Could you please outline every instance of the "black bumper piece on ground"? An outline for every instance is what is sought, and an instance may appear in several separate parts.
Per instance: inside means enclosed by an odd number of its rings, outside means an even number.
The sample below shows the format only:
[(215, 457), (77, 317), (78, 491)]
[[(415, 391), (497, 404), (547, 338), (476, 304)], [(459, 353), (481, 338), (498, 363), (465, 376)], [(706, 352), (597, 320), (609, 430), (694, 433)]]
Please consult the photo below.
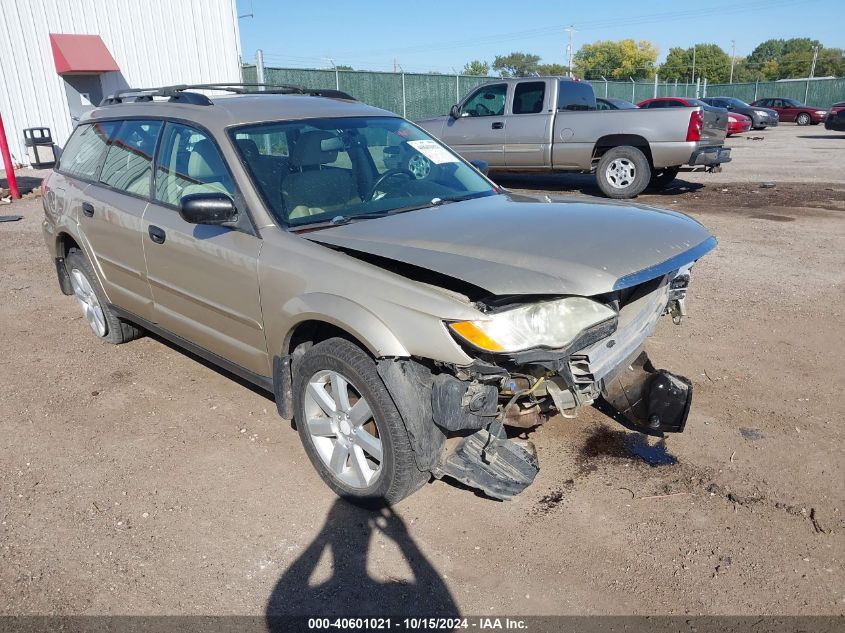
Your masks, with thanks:
[(504, 437), (494, 437), (484, 428), (471, 435), (466, 437), (452, 454), (442, 463), (438, 476), (447, 475), (467, 485), (481, 490), (489, 496), (500, 499), (508, 499), (520, 493), (533, 482), (539, 470), (539, 466), (533, 445), (529, 442), (519, 444)]
[(606, 405), (605, 412), (628, 428), (651, 435), (661, 436), (665, 433), (683, 432), (692, 400), (692, 383), (686, 378), (667, 371), (655, 369), (645, 352), (642, 352), (631, 364), (622, 371), (603, 383), (602, 395)]

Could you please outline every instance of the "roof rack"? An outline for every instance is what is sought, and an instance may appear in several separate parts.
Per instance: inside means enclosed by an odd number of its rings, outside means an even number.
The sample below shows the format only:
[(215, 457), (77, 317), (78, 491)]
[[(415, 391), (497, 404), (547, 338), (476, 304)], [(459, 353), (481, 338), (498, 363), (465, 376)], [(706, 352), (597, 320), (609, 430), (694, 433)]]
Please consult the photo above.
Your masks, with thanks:
[(169, 102), (208, 106), (214, 104), (208, 96), (190, 90), (203, 90), (224, 91), (239, 94), (294, 94), (355, 101), (354, 97), (345, 92), (333, 89), (313, 89), (296, 85), (256, 83), (211, 83), (207, 84), (186, 84), (152, 88), (131, 88), (118, 91), (102, 100), (100, 106), (120, 104), (127, 100), (134, 102), (153, 102), (155, 97), (167, 98)]

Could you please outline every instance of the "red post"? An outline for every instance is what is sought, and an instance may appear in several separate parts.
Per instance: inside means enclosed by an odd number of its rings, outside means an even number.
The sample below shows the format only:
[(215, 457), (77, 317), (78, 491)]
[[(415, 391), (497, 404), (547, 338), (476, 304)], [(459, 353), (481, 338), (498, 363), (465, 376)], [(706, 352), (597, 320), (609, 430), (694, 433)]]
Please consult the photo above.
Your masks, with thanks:
[(2, 120), (2, 115), (0, 115), (0, 154), (2, 154), (3, 163), (12, 199), (18, 199), (21, 197), (19, 191), (9, 150), (4, 127)]

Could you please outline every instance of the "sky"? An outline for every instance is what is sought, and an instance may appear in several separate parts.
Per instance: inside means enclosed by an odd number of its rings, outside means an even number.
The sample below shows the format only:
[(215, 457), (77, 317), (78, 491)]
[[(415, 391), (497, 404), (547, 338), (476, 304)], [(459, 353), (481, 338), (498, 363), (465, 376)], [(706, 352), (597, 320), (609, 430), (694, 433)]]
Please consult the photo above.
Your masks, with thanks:
[(254, 63), (256, 49), (263, 49), (266, 66), (320, 68), (331, 67), (332, 62), (363, 70), (393, 70), (394, 62), (406, 72), (453, 72), (474, 58), (491, 62), (495, 56), (517, 51), (540, 55), (543, 63), (567, 63), (568, 34), (564, 29), (574, 25), (573, 52), (585, 43), (606, 39), (646, 39), (658, 46), (661, 61), (672, 46), (686, 48), (695, 43), (717, 43), (730, 54), (733, 39), (737, 57), (749, 54), (758, 43), (771, 38), (808, 37), (820, 40), (824, 46), (845, 48), (845, 14), (842, 0), (698, 0), (671, 0), (544, 2), (504, 0), (466, 0), (415, 2), (404, 0), (324, 0), (317, 2), (281, 0), (237, 0), (239, 14), (254, 14), (239, 19), (243, 60)]

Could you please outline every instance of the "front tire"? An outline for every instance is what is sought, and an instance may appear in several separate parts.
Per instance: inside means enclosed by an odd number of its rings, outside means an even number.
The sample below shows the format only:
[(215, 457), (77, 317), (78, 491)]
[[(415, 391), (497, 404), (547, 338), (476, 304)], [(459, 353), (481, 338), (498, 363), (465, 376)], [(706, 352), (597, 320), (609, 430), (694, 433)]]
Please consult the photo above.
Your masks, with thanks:
[(415, 491), (429, 479), (429, 474), (418, 470), (405, 425), (386, 387), (379, 376), (374, 361), (355, 344), (340, 338), (332, 338), (311, 347), (294, 365), (293, 383), (296, 426), (306, 452), (312, 464), (325, 483), (338, 495), (354, 503), (370, 507), (396, 503)]
[(143, 332), (140, 328), (119, 318), (110, 308), (103, 290), (90, 262), (84, 253), (77, 249), (71, 249), (65, 260), (65, 266), (70, 279), (74, 294), (82, 310), (84, 317), (95, 336), (109, 343), (120, 344), (127, 342), (139, 337)]
[(797, 125), (801, 126), (805, 126), (809, 125), (812, 121), (810, 115), (806, 113), (800, 113), (796, 118)]
[(602, 192), (610, 198), (619, 199), (632, 198), (643, 192), (651, 180), (651, 169), (648, 160), (642, 151), (632, 146), (620, 146), (608, 150), (599, 161), (596, 172), (597, 183)]

